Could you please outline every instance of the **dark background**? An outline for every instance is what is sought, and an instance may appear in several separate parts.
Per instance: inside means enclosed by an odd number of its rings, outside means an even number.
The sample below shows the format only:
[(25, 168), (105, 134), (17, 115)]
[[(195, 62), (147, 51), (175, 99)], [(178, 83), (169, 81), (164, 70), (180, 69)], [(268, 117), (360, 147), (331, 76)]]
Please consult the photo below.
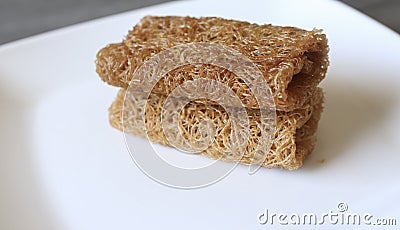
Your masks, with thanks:
[[(0, 0), (0, 44), (5, 43), (32, 35), (73, 24), (84, 21), (109, 15), (170, 1), (172, 0)], [(399, 33), (400, 31), (400, 0), (341, 0), (344, 2), (372, 17), (386, 25)]]

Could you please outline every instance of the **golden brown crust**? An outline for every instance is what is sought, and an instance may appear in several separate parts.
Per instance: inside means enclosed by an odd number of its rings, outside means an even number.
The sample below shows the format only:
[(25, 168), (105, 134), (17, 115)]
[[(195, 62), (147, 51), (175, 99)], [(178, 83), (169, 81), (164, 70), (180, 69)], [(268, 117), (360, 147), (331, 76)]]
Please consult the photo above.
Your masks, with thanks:
[[(146, 98), (140, 96), (128, 97), (124, 103), (124, 96), (134, 72), (147, 60), (160, 52), (178, 45), (199, 42), (221, 44), (239, 52), (252, 61), (260, 71), (271, 89), (276, 108), (276, 125), (270, 150), (260, 150), (267, 156), (262, 166), (269, 168), (282, 168), (292, 170), (301, 166), (304, 160), (313, 150), (316, 140), (315, 134), (323, 107), (323, 94), (321, 89), (317, 87), (319, 83), (325, 76), (328, 64), (328, 49), (326, 37), (320, 30), (308, 31), (292, 27), (252, 24), (247, 22), (211, 17), (196, 18), (186, 17), (148, 17), (142, 19), (127, 35), (122, 42), (108, 45), (97, 53), (96, 70), (102, 80), (112, 85), (122, 88), (109, 110), (110, 122), (113, 127), (135, 135), (146, 136), (153, 142), (170, 145), (161, 125), (161, 116), (163, 105), (167, 97), (177, 86), (187, 81), (204, 78), (216, 80), (227, 85), (235, 93), (246, 108), (249, 119), (249, 139), (246, 144), (244, 155), (225, 154), (231, 142), (231, 130), (234, 124), (223, 107), (210, 100), (197, 100), (186, 105), (179, 115), (178, 127), (183, 137), (190, 142), (199, 139), (200, 121), (206, 119), (214, 124), (217, 133), (209, 147), (200, 153), (211, 158), (232, 161), (238, 161), (245, 164), (251, 163), (252, 159), (261, 153), (255, 150), (262, 134), (260, 115), (257, 101), (251, 91), (242, 78), (223, 68), (209, 64), (193, 64), (181, 66), (166, 73), (154, 87), (145, 107)], [(125, 104), (129, 107), (127, 116), (122, 117), (122, 109)], [(144, 117), (140, 117), (139, 108), (147, 108)], [(178, 103), (173, 99), (171, 103)]]
[[(256, 64), (271, 88), (278, 111), (290, 111), (303, 106), (310, 98), (319, 82), (324, 78), (328, 64), (328, 49), (326, 37), (318, 30), (308, 31), (292, 27), (252, 24), (245, 22), (212, 17), (197, 18), (185, 17), (145, 17), (132, 29), (121, 43), (108, 45), (97, 53), (96, 71), (103, 80), (112, 85), (120, 87), (127, 88), (134, 71), (153, 55), (177, 45), (193, 42), (208, 42), (222, 44), (240, 52)], [(207, 78), (237, 82), (238, 77), (228, 71), (221, 71), (219, 67), (207, 65), (190, 65), (170, 72), (162, 78), (152, 93), (168, 95), (181, 81), (175, 80), (178, 73), (200, 73), (196, 75), (182, 74), (181, 79), (186, 80), (190, 77)], [(231, 89), (238, 93), (247, 108), (258, 108), (256, 101), (239, 94), (246, 90), (245, 83), (237, 84)], [(197, 71), (201, 69), (207, 69), (207, 71)]]
[[(317, 88), (311, 98), (300, 108), (289, 112), (277, 111), (275, 134), (272, 141), (272, 145), (262, 166), (270, 168), (278, 167), (291, 170), (296, 169), (301, 166), (305, 157), (311, 153), (314, 147), (316, 138), (314, 136), (322, 110), (323, 96), (322, 90)], [(192, 141), (198, 138), (199, 121), (206, 119), (211, 120), (215, 126), (218, 134), (210, 145), (202, 154), (214, 159), (221, 159), (232, 161), (239, 161), (245, 164), (251, 163), (258, 141), (260, 130), (259, 110), (255, 109), (247, 109), (250, 124), (249, 131), (250, 137), (246, 147), (246, 151), (243, 156), (229, 156), (229, 159), (224, 159), (223, 154), (229, 147), (231, 127), (231, 121), (227, 113), (222, 107), (201, 101), (189, 103), (181, 112), (179, 127), (183, 137), (189, 141)], [(147, 100), (144, 98), (137, 98), (131, 97), (127, 98), (124, 104), (125, 89), (121, 89), (116, 99), (109, 110), (109, 116), (111, 125), (119, 130), (144, 137), (146, 132), (150, 141), (166, 145), (170, 145), (163, 131), (161, 123), (161, 113), (166, 97), (162, 95), (151, 94), (146, 104), (145, 123), (145, 128), (139, 125), (141, 118), (136, 110), (142, 107)], [(130, 110), (128, 117), (122, 118), (122, 109), (124, 105)]]

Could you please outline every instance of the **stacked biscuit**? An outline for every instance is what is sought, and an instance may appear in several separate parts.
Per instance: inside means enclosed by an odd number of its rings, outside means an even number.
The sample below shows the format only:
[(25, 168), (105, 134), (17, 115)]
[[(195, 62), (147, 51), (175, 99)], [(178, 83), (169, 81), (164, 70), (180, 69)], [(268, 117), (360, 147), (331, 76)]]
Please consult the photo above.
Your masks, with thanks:
[[(260, 109), (256, 98), (241, 77), (221, 67), (202, 63), (185, 65), (175, 69), (162, 76), (151, 92), (149, 97), (137, 95), (124, 98), (134, 72), (144, 63), (156, 54), (178, 45), (196, 42), (204, 42), (223, 45), (239, 52), (251, 60), (260, 71), (271, 90), (276, 109), (275, 130), (273, 131), (271, 148), (264, 149), (266, 157), (260, 165), (270, 168), (277, 167), (292, 170), (301, 166), (306, 156), (312, 152), (316, 141), (315, 134), (322, 110), (323, 94), (318, 85), (325, 76), (328, 64), (328, 49), (326, 37), (320, 30), (307, 31), (298, 28), (251, 24), (246, 22), (210, 17), (202, 18), (180, 17), (144, 17), (128, 34), (122, 42), (108, 45), (97, 53), (96, 70), (103, 81), (121, 88), (115, 101), (109, 109), (110, 122), (113, 127), (137, 135), (146, 137), (157, 143), (171, 145), (166, 137), (161, 123), (162, 111), (164, 103), (173, 90), (184, 82), (199, 79), (207, 79), (216, 80), (228, 86), (237, 96), (245, 107), (249, 120), (249, 138), (242, 154), (228, 154), (232, 127), (232, 120), (223, 107), (211, 100), (195, 100), (187, 104), (180, 112), (179, 130), (188, 142), (198, 140), (201, 120), (210, 120), (217, 129), (212, 143), (200, 153), (215, 159), (222, 159), (250, 164), (255, 153), (261, 133)], [(129, 106), (124, 108), (130, 110), (129, 117), (122, 122), (124, 104)], [(145, 108), (144, 118), (139, 114), (139, 110)], [(145, 122), (144, 126), (137, 125), (139, 120)]]

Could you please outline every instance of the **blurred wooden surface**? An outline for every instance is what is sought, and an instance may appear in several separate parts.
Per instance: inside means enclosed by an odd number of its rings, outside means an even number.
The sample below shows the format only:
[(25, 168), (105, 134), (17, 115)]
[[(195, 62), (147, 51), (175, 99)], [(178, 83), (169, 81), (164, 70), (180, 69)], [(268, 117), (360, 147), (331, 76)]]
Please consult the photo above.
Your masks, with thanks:
[[(0, 44), (6, 43), (15, 40), (58, 28), (84, 21), (121, 12), (170, 1), (171, 0), (75, 0), (0, 0)], [(386, 25), (399, 33), (400, 31), (400, 0), (342, 0), (342, 1)]]
[(367, 15), (384, 24), (390, 28), (400, 34), (400, 0), (340, 0), (343, 2), (362, 12)]

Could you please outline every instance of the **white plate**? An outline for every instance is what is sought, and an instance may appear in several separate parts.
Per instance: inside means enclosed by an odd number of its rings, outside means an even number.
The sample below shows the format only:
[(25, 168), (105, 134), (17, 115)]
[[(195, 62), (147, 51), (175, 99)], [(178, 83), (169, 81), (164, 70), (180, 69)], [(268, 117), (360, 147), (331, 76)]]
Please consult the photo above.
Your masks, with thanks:
[[(332, 1), (237, 1), (175, 2), (134, 11), (88, 22), (15, 42), (0, 47), (0, 103), (1, 107), (0, 166), (0, 229), (141, 229), (174, 228), (178, 229), (231, 228), (235, 229), (280, 228), (279, 223), (260, 225), (256, 217), (267, 208), (270, 213), (313, 213), (320, 216), (328, 211), (338, 212), (337, 203), (345, 201), (349, 208), (345, 213), (373, 214), (372, 222), (379, 217), (395, 217), (400, 226), (400, 186), (398, 182), (400, 175), (400, 101), (399, 82), (400, 39), (398, 35), (378, 23), (340, 3)], [(94, 62), (96, 51), (107, 43), (120, 41), (124, 35), (143, 15), (162, 15), (221, 16), (254, 22), (296, 26), (308, 29), (323, 28), (329, 39), (331, 64), (328, 75), (323, 84), (326, 94), (325, 110), (320, 124), (317, 148), (301, 169), (293, 172), (261, 169), (254, 175), (247, 175), (247, 167), (238, 167), (227, 177), (214, 185), (198, 190), (179, 190), (163, 186), (146, 177), (133, 163), (124, 143), (123, 135), (108, 125), (107, 109), (118, 90), (102, 83), (95, 73)], [(325, 224), (320, 228), (351, 228), (355, 226)], [(289, 224), (290, 228), (307, 229), (311, 226), (293, 226)]]

